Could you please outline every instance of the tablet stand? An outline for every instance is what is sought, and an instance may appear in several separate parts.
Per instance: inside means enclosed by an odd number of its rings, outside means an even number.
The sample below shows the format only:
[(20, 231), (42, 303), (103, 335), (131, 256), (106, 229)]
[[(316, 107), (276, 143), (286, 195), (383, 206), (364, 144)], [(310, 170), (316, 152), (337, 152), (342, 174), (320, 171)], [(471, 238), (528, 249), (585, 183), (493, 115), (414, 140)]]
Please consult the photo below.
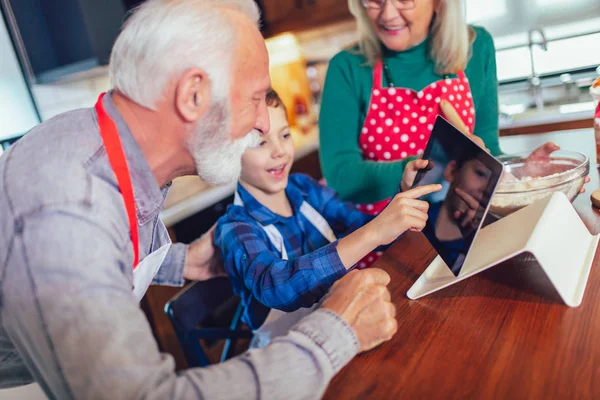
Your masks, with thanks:
[(408, 291), (407, 296), (411, 299), (419, 298), (456, 283), (507, 260), (527, 252), (537, 261), (537, 265), (542, 269), (566, 305), (577, 308), (581, 303), (600, 235), (591, 235), (570, 202), (562, 192), (557, 192), (550, 196), (536, 202), (493, 223), (480, 230), (466, 258), (458, 277), (454, 276), (439, 254)]

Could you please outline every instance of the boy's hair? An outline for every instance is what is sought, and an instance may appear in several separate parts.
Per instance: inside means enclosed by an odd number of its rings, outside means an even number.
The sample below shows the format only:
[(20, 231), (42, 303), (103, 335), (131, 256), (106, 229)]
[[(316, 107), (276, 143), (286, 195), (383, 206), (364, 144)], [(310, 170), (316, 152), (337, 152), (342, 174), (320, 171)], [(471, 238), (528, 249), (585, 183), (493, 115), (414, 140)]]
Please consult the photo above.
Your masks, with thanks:
[(281, 107), (286, 114), (287, 110), (282, 100), (279, 96), (276, 91), (271, 88), (267, 93), (266, 96), (266, 103), (268, 107), (271, 107), (276, 108)]

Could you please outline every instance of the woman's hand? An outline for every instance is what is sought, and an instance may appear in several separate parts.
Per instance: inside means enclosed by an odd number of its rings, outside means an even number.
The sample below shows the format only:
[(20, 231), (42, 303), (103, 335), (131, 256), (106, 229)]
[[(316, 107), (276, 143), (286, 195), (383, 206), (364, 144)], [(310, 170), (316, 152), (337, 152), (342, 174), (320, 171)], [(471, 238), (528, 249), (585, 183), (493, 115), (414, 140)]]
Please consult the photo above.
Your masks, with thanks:
[(559, 146), (552, 142), (547, 142), (535, 149), (525, 160), (524, 170), (523, 172), (525, 176), (535, 177), (542, 176), (549, 174), (562, 172), (563, 169), (555, 166), (556, 170), (549, 170), (550, 167), (547, 163), (550, 159), (552, 153), (560, 149)]
[(527, 159), (527, 161), (540, 161), (549, 160), (551, 154), (556, 151), (560, 150), (560, 146), (559, 146), (553, 142), (547, 142), (537, 148), (531, 153)]
[(408, 191), (413, 185), (415, 179), (418, 172), (423, 169), (428, 170), (432, 169), (434, 165), (432, 161), (428, 160), (418, 159), (408, 163), (405, 168), (403, 175), (402, 181), (400, 185), (400, 188), (402, 192)]
[[(560, 150), (560, 146), (559, 146), (553, 142), (546, 142), (533, 151), (527, 158), (526, 161), (528, 165), (526, 169), (527, 174), (531, 176), (536, 176), (540, 175), (541, 171), (539, 171), (540, 161), (546, 161), (550, 159), (551, 154), (558, 150)], [(585, 178), (584, 184), (590, 183), (590, 178), (589, 176)], [(582, 187), (580, 193), (585, 193), (585, 187)], [(562, 172), (562, 168), (561, 170), (557, 170), (557, 172)]]
[(490, 151), (486, 146), (484, 142), (480, 137), (471, 134), (467, 136), (473, 141), (480, 147), (484, 149), (489, 153), (490, 153)]
[(449, 122), (457, 129), (467, 136), (472, 140), (478, 145), (489, 153), (490, 151), (486, 146), (483, 140), (477, 136), (473, 135), (463, 121), (454, 107), (450, 102), (446, 100), (442, 100), (440, 103), (440, 108), (442, 112)]

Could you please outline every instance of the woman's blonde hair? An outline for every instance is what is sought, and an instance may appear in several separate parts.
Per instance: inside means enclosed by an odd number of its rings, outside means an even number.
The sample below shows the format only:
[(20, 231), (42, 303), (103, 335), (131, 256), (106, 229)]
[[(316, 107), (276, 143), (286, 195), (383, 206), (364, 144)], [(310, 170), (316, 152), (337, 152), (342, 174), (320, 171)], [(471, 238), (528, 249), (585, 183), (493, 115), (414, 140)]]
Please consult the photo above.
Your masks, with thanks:
[[(465, 69), (470, 56), (470, 49), (475, 37), (475, 31), (466, 23), (463, 0), (434, 0), (440, 2), (430, 30), (430, 45), (429, 54), (435, 65), (435, 69), (438, 74), (452, 74)], [(374, 65), (382, 56), (383, 46), (374, 30), (363, 6), (361, 0), (348, 0), (349, 9), (357, 21), (357, 29), (359, 37), (358, 45), (360, 53), (365, 56), (370, 65)]]

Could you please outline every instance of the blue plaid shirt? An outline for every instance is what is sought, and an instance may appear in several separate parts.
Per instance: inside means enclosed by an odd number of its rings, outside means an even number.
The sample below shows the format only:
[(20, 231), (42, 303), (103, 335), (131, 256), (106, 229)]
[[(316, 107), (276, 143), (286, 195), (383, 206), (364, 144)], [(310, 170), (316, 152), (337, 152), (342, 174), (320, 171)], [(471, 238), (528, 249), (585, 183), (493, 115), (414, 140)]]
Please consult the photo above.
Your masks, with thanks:
[[(238, 191), (245, 207), (230, 204), (225, 215), (219, 219), (215, 234), (216, 245), (221, 249), (226, 270), (229, 276), (235, 293), (239, 295), (244, 306), (242, 320), (254, 330), (261, 326), (271, 307), (288, 312), (313, 305), (323, 297), (336, 280), (348, 273), (338, 256), (337, 241), (331, 243), (298, 211), (305, 200), (325, 218), (338, 239), (343, 237), (375, 218), (360, 212), (351, 204), (341, 202), (333, 191), (305, 175), (294, 174), (289, 177), (286, 193), (294, 212), (292, 217), (283, 217), (274, 213), (260, 203), (238, 183)], [(265, 226), (273, 224), (282, 235), (289, 260), (283, 260), (278, 249), (273, 246), (261, 225)]]

